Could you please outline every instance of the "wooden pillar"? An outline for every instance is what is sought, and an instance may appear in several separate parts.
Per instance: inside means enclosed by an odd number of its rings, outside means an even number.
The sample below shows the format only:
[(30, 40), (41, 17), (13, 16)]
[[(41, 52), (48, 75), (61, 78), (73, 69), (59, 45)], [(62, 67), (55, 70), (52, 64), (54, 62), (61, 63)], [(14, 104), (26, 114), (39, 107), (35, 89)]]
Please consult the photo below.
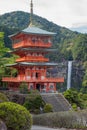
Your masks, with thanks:
[(56, 93), (56, 83), (54, 83), (54, 90)]
[(47, 83), (46, 90), (47, 93), (49, 90), (49, 83)]

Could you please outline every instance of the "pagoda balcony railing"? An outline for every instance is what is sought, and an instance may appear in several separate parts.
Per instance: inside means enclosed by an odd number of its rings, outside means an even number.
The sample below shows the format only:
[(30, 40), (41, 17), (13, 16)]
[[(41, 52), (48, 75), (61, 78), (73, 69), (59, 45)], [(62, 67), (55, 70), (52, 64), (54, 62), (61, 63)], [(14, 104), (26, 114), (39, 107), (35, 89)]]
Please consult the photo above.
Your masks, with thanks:
[(31, 78), (29, 79), (25, 77), (4, 77), (3, 76), (2, 81), (7, 82), (60, 82), (60, 83), (64, 82), (64, 78), (63, 77), (55, 78), (43, 78), (45, 79), (37, 78)]
[(42, 62), (48, 62), (49, 60), (49, 58), (45, 58), (41, 56), (28, 56), (26, 57), (16, 59), (16, 63), (17, 62), (29, 61), (34, 62), (32, 61), (37, 62), (35, 61)]
[(52, 46), (52, 43), (37, 42), (33, 43), (34, 42), (28, 42), (24, 41), (22, 42), (14, 43), (13, 46), (14, 49), (21, 47), (41, 47), (48, 48)]

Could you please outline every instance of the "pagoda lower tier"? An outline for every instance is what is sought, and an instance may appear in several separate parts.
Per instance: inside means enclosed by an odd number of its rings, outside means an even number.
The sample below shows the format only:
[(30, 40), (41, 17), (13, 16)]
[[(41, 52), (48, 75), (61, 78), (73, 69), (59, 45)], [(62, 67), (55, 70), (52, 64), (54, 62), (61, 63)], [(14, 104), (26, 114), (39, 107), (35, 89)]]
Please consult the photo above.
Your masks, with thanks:
[(28, 90), (30, 91), (31, 89), (35, 90), (36, 89), (40, 91), (41, 92), (56, 92), (56, 83), (62, 83), (64, 82), (64, 78), (62, 77), (47, 77), (47, 68), (49, 68), (53, 66), (57, 65), (59, 64), (53, 63), (38, 63), (38, 62), (36, 63), (32, 62), (34, 63), (24, 62), (19, 62), (21, 63), (17, 63), (8, 65), (9, 67), (16, 68), (18, 71), (18, 75), (17, 73), (16, 77), (4, 77), (3, 76), (2, 81), (8, 83), (8, 87), (11, 91), (11, 89), (14, 90), (18, 90), (20, 85), (20, 84), (24, 82), (28, 84)]

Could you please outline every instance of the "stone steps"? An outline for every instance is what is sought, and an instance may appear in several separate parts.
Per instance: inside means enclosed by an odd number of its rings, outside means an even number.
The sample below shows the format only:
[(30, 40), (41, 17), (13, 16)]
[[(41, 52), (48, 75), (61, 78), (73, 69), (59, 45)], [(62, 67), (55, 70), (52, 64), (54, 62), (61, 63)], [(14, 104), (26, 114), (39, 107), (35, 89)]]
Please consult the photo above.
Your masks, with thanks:
[(49, 93), (50, 94), (46, 93), (48, 94), (41, 94), (43, 100), (47, 103), (48, 103), (52, 104), (53, 108), (54, 113), (55, 112), (62, 111), (67, 111), (71, 109), (71, 106), (62, 94), (56, 93), (58, 94), (53, 93), (55, 94), (51, 93), (53, 94)]

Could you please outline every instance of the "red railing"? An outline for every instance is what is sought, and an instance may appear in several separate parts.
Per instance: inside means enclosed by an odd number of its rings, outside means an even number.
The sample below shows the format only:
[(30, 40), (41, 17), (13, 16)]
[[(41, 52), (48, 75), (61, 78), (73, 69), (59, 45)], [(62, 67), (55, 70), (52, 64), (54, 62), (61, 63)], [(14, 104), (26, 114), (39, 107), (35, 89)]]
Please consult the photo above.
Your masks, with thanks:
[(24, 42), (15, 43), (13, 44), (13, 48), (26, 47), (44, 47), (48, 48), (52, 46), (52, 44), (50, 43), (38, 42), (32, 43), (34, 42), (28, 42), (22, 41)]
[(64, 78), (46, 78), (42, 79), (38, 78), (32, 79), (34, 78), (30, 79), (29, 79), (25, 77), (15, 77), (17, 78), (13, 77), (4, 77), (3, 76), (2, 81), (7, 82), (64, 82)]

